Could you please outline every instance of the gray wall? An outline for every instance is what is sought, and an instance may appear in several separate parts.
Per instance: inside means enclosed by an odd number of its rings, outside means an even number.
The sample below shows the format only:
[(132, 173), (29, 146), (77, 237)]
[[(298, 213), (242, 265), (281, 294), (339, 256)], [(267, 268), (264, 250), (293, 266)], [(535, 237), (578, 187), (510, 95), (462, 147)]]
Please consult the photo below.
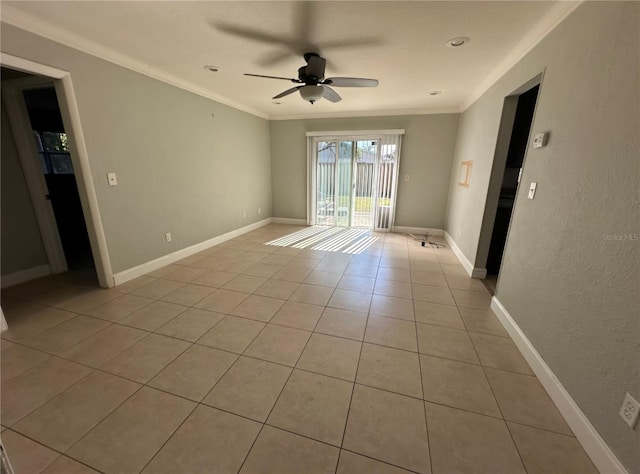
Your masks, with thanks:
[(1, 181), (0, 185), (1, 225), (1, 247), (0, 274), (5, 275), (43, 265), (48, 263), (32, 203), (18, 155), (15, 143), (8, 120), (4, 104), (2, 102), (0, 119), (1, 131), (0, 171)]
[[(472, 186), (467, 189), (452, 185), (446, 227), (471, 263), (475, 261), (480, 229), (504, 97), (545, 69), (532, 132), (551, 131), (547, 148), (528, 151), (497, 290), (498, 298), (629, 472), (640, 472), (640, 429), (631, 430), (617, 415), (626, 391), (640, 401), (640, 309), (639, 240), (603, 240), (603, 234), (639, 234), (640, 228), (638, 209), (640, 104), (639, 93), (640, 3), (584, 3), (478, 100), (462, 116), (453, 170), (465, 159), (474, 159)], [(535, 200), (526, 199), (528, 182), (538, 182)]]
[[(307, 131), (366, 130), (405, 129), (402, 145), (395, 225), (443, 229), (452, 160), (458, 125), (459, 114), (435, 114), (380, 117), (271, 121), (271, 146), (273, 213), (275, 217), (306, 219), (307, 179)], [(409, 183), (402, 180), (405, 174), (412, 175)]]
[[(72, 77), (113, 271), (118, 272), (271, 216), (271, 172), (269, 154), (269, 126), (267, 121), (174, 87), (3, 23), (1, 34), (3, 52), (69, 71)], [(117, 172), (119, 186), (107, 187), (106, 172)], [(173, 242), (165, 243), (164, 232), (172, 232)], [(246, 209), (247, 218), (241, 217)]]

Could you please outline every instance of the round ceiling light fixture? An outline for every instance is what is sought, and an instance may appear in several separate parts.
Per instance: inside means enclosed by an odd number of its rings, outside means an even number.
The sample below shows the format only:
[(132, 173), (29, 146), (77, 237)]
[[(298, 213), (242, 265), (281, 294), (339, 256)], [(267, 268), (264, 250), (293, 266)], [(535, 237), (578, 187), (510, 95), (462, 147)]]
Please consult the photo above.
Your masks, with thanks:
[(446, 45), (449, 47), (455, 48), (463, 46), (463, 45), (468, 43), (472, 40), (468, 37), (460, 36), (462, 37), (456, 37), (451, 39), (446, 42)]
[(432, 90), (434, 91), (429, 91), (429, 95), (432, 96), (436, 96), (441, 94), (443, 92), (436, 90)]
[(211, 72), (218, 72), (219, 70), (219, 68), (215, 66), (211, 65), (205, 65), (204, 68), (205, 69)]
[(302, 98), (312, 104), (323, 97), (324, 89), (322, 86), (314, 85), (306, 85), (300, 88), (299, 91)]

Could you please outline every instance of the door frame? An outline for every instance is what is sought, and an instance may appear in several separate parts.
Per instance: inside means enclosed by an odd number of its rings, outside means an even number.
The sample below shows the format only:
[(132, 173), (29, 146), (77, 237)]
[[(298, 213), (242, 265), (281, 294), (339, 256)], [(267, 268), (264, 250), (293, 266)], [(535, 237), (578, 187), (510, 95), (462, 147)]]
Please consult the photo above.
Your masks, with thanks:
[(40, 161), (33, 143), (30, 121), (22, 91), (32, 89), (36, 89), (54, 86), (51, 79), (40, 77), (7, 80), (2, 82), (2, 97), (7, 113), (8, 119), (33, 206), (47, 257), (50, 272), (55, 274), (64, 272), (68, 269), (51, 201), (46, 199), (48, 189), (44, 174), (39, 166)]
[[(319, 138), (339, 141), (339, 139), (357, 141), (376, 140), (380, 141), (381, 137), (387, 135), (405, 135), (405, 129), (392, 129), (390, 130), (361, 130), (339, 131), (318, 131), (306, 132), (307, 142), (307, 191), (306, 195), (307, 201), (307, 225), (315, 225), (316, 211), (316, 185), (317, 159), (315, 145)], [(395, 209), (397, 201), (397, 182), (399, 174), (400, 156), (398, 153), (397, 163), (394, 175), (394, 180), (392, 184), (393, 202), (392, 217), (395, 218)], [(389, 229), (375, 229), (377, 202), (377, 191), (374, 197), (374, 206), (373, 225), (371, 230), (391, 232), (393, 226), (393, 219), (390, 223)], [(378, 166), (375, 167), (374, 174), (374, 189), (377, 189), (378, 179)], [(380, 152), (380, 143), (378, 143), (378, 155)], [(351, 223), (352, 215), (349, 219)], [(353, 201), (352, 206), (353, 211)]]
[[(546, 69), (542, 71), (504, 97), (502, 114), (500, 120), (486, 200), (476, 257), (476, 268), (473, 273), (479, 272), (473, 277), (484, 279), (487, 273), (486, 266), (499, 200), (500, 191), (506, 165), (508, 152), (514, 125), (519, 96), (536, 86), (540, 87), (538, 93), (525, 153), (520, 173), (521, 177), (524, 171), (531, 144), (531, 139), (534, 129), (535, 117), (538, 107), (542, 90), (544, 76)], [(505, 250), (501, 260), (504, 261), (508, 241), (519, 192), (517, 192), (515, 197), (505, 243)]]
[(39, 162), (33, 142), (30, 123), (21, 91), (26, 88), (37, 88), (49, 85), (54, 85), (65, 131), (69, 139), (69, 150), (90, 242), (98, 280), (101, 287), (105, 288), (114, 286), (113, 275), (89, 161), (71, 76), (69, 72), (0, 52), (0, 66), (43, 77), (19, 79), (6, 83), (8, 87), (3, 86), (2, 97), (5, 103), (11, 126), (40, 229), (51, 272), (58, 273), (66, 271), (67, 267), (52, 206), (45, 196), (47, 189), (43, 174), (37, 165)]

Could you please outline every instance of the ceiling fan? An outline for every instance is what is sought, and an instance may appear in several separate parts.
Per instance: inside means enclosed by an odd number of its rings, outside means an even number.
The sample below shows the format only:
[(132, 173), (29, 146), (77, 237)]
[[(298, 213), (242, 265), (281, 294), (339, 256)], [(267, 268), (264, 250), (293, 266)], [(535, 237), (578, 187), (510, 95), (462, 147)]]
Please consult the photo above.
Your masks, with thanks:
[(298, 91), (303, 99), (312, 104), (323, 97), (333, 103), (340, 101), (341, 97), (329, 86), (338, 87), (375, 87), (379, 84), (377, 79), (358, 78), (348, 77), (340, 77), (324, 78), (326, 61), (316, 53), (305, 53), (304, 58), (307, 64), (298, 69), (298, 78), (291, 78), (244, 73), (247, 76), (285, 80), (302, 85), (291, 88), (273, 97), (273, 99), (278, 99)]

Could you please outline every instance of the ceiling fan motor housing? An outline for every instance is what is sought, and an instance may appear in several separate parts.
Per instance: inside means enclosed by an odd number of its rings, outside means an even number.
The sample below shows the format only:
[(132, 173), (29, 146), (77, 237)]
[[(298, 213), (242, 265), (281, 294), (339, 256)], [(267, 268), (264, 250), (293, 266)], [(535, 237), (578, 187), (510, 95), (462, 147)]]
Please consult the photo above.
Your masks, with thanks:
[(298, 76), (299, 80), (307, 84), (311, 84), (313, 85), (317, 84), (318, 80), (319, 79), (309, 76), (307, 76), (306, 71), (306, 67), (308, 66), (303, 66), (298, 69)]

